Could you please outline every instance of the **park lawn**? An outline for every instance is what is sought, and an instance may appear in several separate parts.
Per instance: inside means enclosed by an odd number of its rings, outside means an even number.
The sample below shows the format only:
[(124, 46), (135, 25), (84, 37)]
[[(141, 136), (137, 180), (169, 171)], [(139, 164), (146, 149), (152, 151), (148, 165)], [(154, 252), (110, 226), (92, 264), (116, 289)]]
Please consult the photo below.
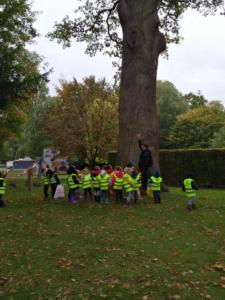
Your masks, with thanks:
[(8, 187), (7, 200), (8, 207), (0, 210), (0, 300), (13, 299), (20, 300), (33, 299), (140, 299), (146, 300), (175, 299), (186, 299), (195, 300), (200, 299), (225, 300), (225, 199), (223, 190), (200, 190), (198, 200), (198, 210), (189, 213), (185, 208), (185, 197), (179, 189), (173, 189), (168, 193), (164, 193), (162, 205), (154, 206), (150, 200), (145, 200), (131, 208), (123, 208), (119, 205), (114, 204), (103, 207), (90, 202), (82, 202), (76, 206), (69, 206), (66, 201), (43, 201), (41, 187), (35, 187), (32, 193), (27, 192), (22, 180), (16, 180), (17, 187)]

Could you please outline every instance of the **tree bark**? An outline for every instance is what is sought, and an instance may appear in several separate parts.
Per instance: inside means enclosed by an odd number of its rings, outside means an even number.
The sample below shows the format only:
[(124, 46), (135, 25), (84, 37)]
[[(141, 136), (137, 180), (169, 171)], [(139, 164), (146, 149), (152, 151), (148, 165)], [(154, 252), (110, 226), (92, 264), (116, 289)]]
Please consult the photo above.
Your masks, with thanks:
[(118, 158), (118, 163), (122, 164), (131, 161), (137, 164), (140, 152), (138, 145), (137, 136), (140, 133), (152, 152), (154, 169), (159, 169), (159, 130), (156, 106), (156, 85), (159, 54), (166, 49), (166, 44), (164, 36), (159, 30), (159, 20), (157, 10), (157, 0), (120, 0), (118, 7), (118, 12), (123, 32), (123, 46), (122, 67), (121, 80), (120, 103), (120, 124)]

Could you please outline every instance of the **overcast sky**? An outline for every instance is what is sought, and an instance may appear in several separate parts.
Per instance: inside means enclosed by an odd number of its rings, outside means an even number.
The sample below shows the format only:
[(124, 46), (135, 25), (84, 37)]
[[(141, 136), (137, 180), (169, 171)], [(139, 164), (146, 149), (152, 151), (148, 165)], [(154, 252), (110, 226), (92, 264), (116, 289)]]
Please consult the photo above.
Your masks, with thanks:
[[(195, 12), (188, 12), (181, 22), (181, 33), (184, 38), (180, 45), (169, 45), (169, 59), (160, 59), (159, 66), (158, 79), (172, 81), (181, 93), (196, 92), (200, 90), (205, 97), (209, 100), (221, 100), (225, 104), (225, 16), (210, 16), (206, 18)], [(55, 21), (59, 21), (66, 15), (73, 15), (73, 10), (80, 3), (76, 0), (65, 0), (61, 1), (45, 0), (34, 0), (33, 6), (35, 10), (42, 11), (37, 20), (36, 25), (41, 35), (37, 40), (33, 48), (46, 59), (45, 60), (54, 71), (50, 76), (51, 82), (49, 86), (51, 95), (55, 93), (55, 86), (59, 85), (59, 79), (64, 79), (69, 80), (74, 77), (80, 80), (85, 77), (91, 75), (96, 75), (97, 79), (105, 77), (110, 82), (115, 71), (112, 66), (110, 59), (106, 56), (97, 55), (96, 57), (92, 58), (84, 54), (85, 45), (74, 43), (71, 48), (64, 50), (62, 46), (48, 40), (45, 36), (52, 28)]]

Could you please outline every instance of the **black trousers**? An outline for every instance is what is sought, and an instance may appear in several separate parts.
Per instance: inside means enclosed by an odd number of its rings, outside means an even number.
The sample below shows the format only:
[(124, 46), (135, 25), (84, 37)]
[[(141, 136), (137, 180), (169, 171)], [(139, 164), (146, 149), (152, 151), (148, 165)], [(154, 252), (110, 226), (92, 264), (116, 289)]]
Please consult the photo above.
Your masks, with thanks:
[(49, 184), (45, 184), (44, 187), (44, 197), (47, 198), (50, 196), (48, 194)]
[(120, 202), (123, 203), (123, 190), (115, 190), (116, 200), (116, 202)]
[(90, 199), (92, 200), (92, 189), (90, 188), (86, 188), (88, 189), (84, 189), (84, 197), (86, 201), (88, 194), (90, 195)]
[(141, 169), (142, 177), (142, 189), (146, 191), (147, 190), (148, 180), (151, 174), (150, 169), (150, 168), (142, 170)]
[(95, 202), (100, 203), (100, 189), (98, 188), (94, 188), (94, 198)]
[(154, 203), (159, 204), (161, 203), (160, 191), (153, 191), (153, 193)]
[(0, 207), (5, 207), (5, 203), (3, 199), (1, 193), (0, 195)]
[(57, 187), (57, 183), (53, 183), (55, 184), (51, 184), (51, 197), (54, 198), (55, 192)]

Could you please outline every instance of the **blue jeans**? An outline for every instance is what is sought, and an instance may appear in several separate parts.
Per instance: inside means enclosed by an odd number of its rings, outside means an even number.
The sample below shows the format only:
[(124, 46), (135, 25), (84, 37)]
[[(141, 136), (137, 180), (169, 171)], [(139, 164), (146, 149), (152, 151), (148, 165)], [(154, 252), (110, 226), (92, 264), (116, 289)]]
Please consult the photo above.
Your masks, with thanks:
[(109, 201), (109, 197), (108, 190), (101, 190), (100, 195), (101, 203), (108, 203)]
[(160, 191), (153, 191), (153, 193), (154, 203), (159, 204), (161, 203)]

